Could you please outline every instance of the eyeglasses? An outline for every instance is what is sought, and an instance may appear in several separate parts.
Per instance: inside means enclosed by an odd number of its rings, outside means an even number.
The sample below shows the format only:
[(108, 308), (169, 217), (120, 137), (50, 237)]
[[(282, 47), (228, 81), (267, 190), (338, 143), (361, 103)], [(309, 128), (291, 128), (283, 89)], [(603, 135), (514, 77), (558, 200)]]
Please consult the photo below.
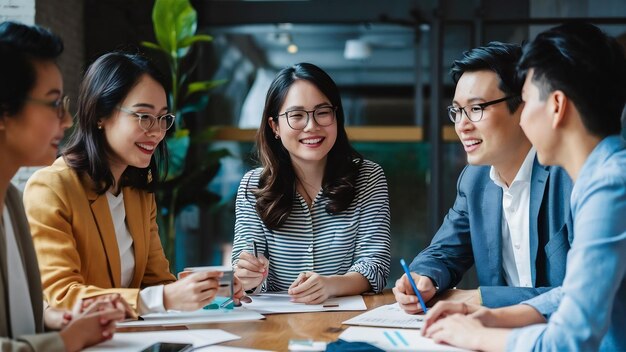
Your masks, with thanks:
[(169, 129), (173, 126), (175, 119), (175, 115), (169, 113), (158, 116), (146, 113), (141, 113), (130, 110), (120, 106), (118, 109), (126, 113), (133, 115), (138, 119), (139, 125), (145, 132), (149, 132), (158, 120), (158, 124), (160, 131), (165, 131)]
[(50, 101), (28, 97), (25, 101), (28, 102), (41, 105), (50, 107), (56, 110), (58, 119), (62, 120), (69, 111), (70, 103), (70, 98), (64, 95), (57, 99), (58, 100)]
[(332, 125), (335, 121), (335, 113), (336, 107), (332, 106), (323, 106), (310, 111), (302, 110), (291, 110), (277, 115), (275, 119), (284, 115), (290, 128), (297, 130), (301, 130), (305, 129), (309, 122), (311, 112), (317, 125), (324, 127)]
[[(448, 115), (451, 121), (456, 124), (460, 122), (462, 118), (462, 110), (469, 120), (473, 122), (477, 122), (481, 120), (483, 116), (483, 111), (486, 107), (505, 101), (515, 98), (520, 97), (517, 95), (513, 96), (509, 96), (495, 100), (483, 103), (470, 105), (463, 107), (449, 106), (447, 107)], [(468, 107), (470, 108), (469, 113), (464, 109)]]

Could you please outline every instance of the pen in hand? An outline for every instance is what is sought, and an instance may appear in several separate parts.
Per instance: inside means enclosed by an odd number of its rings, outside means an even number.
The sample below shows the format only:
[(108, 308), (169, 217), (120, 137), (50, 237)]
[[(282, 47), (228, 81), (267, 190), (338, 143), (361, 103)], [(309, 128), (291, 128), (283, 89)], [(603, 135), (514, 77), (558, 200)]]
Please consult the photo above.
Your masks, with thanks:
[(422, 309), (424, 313), (427, 313), (427, 308), (419, 291), (417, 288), (416, 284), (412, 277), (409, 269), (404, 259), (400, 259), (400, 263), (403, 268), (404, 271), (407, 276), (407, 278), (413, 289), (418, 299)]

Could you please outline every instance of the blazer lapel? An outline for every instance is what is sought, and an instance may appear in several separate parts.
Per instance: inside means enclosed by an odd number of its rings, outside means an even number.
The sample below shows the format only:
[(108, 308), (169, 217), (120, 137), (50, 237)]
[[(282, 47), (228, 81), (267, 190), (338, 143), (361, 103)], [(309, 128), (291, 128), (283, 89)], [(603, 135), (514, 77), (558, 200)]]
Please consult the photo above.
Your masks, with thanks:
[(530, 256), (531, 272), (533, 287), (536, 283), (536, 259), (537, 257), (539, 236), (538, 225), (539, 213), (549, 173), (547, 167), (541, 165), (535, 157), (531, 179), (531, 183), (529, 209), (529, 229), (530, 251)]
[(86, 186), (85, 188), (91, 207), (94, 220), (98, 229), (99, 235), (104, 247), (110, 270), (110, 275), (113, 282), (113, 287), (121, 287), (121, 266), (120, 262), (119, 249), (109, 207), (107, 198), (105, 194), (99, 195), (93, 191), (93, 186)]
[(144, 271), (143, 271), (147, 264), (147, 251), (146, 244), (149, 242), (144, 231), (145, 228), (146, 216), (142, 210), (142, 202), (137, 191), (129, 187), (123, 187), (124, 203), (126, 214), (126, 222), (133, 240), (135, 263), (134, 275), (130, 287), (141, 287), (142, 279), (144, 275)]
[[(483, 207), (485, 223), (482, 225), (485, 226), (483, 233), (494, 233), (493, 238), (487, 239), (488, 250), (491, 276), (491, 284), (497, 286), (504, 285), (504, 281), (502, 265), (502, 189), (490, 180), (489, 180), (485, 187), (485, 192), (483, 200)], [(495, 230), (489, 229), (490, 226), (495, 226)]]

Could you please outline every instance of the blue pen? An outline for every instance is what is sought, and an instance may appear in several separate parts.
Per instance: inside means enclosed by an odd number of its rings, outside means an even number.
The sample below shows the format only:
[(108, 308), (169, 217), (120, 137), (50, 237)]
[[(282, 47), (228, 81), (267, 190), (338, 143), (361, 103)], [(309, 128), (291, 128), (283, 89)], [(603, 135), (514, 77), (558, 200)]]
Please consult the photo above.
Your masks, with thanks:
[(403, 268), (412, 287), (418, 298), (420, 304), (424, 313), (427, 313), (427, 308), (420, 293), (417, 288), (415, 283), (410, 273), (410, 271), (404, 259), (400, 259), (400, 263)]

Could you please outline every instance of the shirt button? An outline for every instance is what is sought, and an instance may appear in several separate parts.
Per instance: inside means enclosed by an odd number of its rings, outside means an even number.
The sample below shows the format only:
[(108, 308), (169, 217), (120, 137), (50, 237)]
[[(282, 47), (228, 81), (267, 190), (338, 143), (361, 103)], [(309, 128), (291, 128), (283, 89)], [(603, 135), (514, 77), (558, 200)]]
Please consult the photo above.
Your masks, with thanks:
[(520, 248), (520, 244), (519, 243), (515, 243), (514, 245), (515, 249), (519, 249)]
[(311, 244), (307, 249), (308, 252), (311, 253), (313, 248)]

